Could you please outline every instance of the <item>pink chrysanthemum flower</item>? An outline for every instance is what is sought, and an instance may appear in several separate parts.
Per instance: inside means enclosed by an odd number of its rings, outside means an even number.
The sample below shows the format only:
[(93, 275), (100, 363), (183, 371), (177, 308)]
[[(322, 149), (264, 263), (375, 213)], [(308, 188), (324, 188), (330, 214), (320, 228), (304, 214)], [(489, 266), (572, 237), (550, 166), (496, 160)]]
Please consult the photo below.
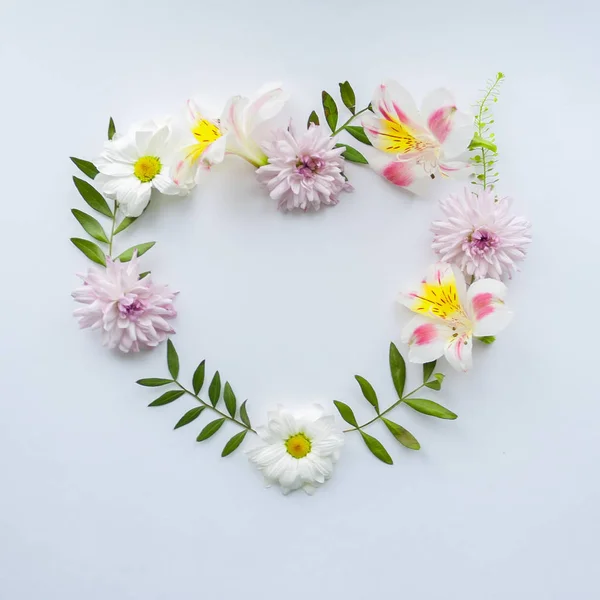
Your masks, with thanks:
[(478, 193), (465, 189), (463, 196), (453, 194), (439, 203), (448, 220), (433, 221), (431, 229), (434, 234), (433, 249), (440, 257), (441, 261), (455, 264), (465, 273), (477, 279), (486, 277), (500, 279), (505, 275), (511, 276), (515, 268), (515, 263), (525, 258), (526, 247), (531, 241), (530, 222), (522, 217), (515, 217), (510, 212), (511, 198), (497, 198), (492, 191), (488, 189)]
[(91, 267), (86, 275), (80, 275), (85, 284), (72, 293), (73, 298), (85, 306), (74, 311), (81, 328), (102, 329), (103, 345), (112, 348), (118, 347), (123, 352), (138, 352), (140, 348), (155, 347), (174, 331), (167, 321), (177, 315), (173, 303), (176, 293), (170, 292), (167, 286), (153, 284), (150, 274), (139, 280), (139, 271), (138, 258), (134, 255), (131, 261), (124, 263), (107, 259), (107, 269)]
[(262, 145), (270, 163), (257, 170), (258, 180), (266, 186), (272, 199), (277, 200), (279, 209), (292, 211), (295, 207), (305, 210), (311, 207), (317, 211), (322, 205), (334, 205), (338, 203), (338, 194), (342, 191), (351, 191), (352, 187), (347, 183), (342, 174), (345, 160), (341, 155), (345, 148), (335, 148), (335, 142), (324, 128), (312, 124), (308, 130), (299, 135), (295, 134), (292, 128), (276, 130), (272, 140)]

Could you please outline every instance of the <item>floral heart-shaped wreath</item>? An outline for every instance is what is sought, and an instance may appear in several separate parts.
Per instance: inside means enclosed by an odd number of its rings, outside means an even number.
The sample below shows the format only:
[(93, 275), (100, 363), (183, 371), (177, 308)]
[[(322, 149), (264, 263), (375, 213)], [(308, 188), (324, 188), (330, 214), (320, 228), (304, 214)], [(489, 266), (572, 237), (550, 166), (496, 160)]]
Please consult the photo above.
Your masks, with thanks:
[[(314, 210), (337, 204), (341, 193), (353, 190), (345, 174), (345, 161), (367, 164), (392, 183), (415, 193), (422, 193), (434, 178), (465, 174), (473, 180), (462, 196), (452, 195), (440, 202), (445, 218), (432, 223), (433, 248), (440, 258), (421, 282), (400, 296), (400, 302), (416, 313), (402, 333), (402, 342), (408, 344), (408, 361), (424, 365), (422, 385), (405, 392), (406, 363), (395, 345), (390, 344), (389, 365), (398, 400), (386, 409), (381, 409), (375, 390), (364, 377), (355, 376), (362, 393), (375, 412), (374, 418), (360, 425), (349, 405), (335, 400), (335, 406), (350, 428), (343, 431), (318, 404), (295, 413), (280, 406), (269, 414), (266, 426), (254, 428), (248, 415), (246, 401), (239, 405), (230, 383), (222, 384), (218, 370), (209, 383), (207, 400), (200, 397), (205, 379), (205, 361), (194, 372), (190, 389), (179, 380), (179, 358), (171, 339), (167, 341), (168, 378), (147, 378), (136, 382), (145, 387), (173, 386), (148, 406), (163, 406), (187, 394), (199, 402), (176, 423), (176, 429), (194, 422), (205, 410), (218, 416), (203, 428), (196, 439), (200, 442), (214, 436), (227, 420), (241, 428), (224, 446), (222, 456), (234, 453), (249, 433), (258, 435), (263, 443), (246, 453), (262, 473), (267, 484), (278, 483), (284, 493), (301, 488), (310, 493), (330, 478), (347, 433), (358, 432), (372, 454), (390, 465), (393, 461), (383, 444), (364, 430), (380, 418), (398, 442), (415, 451), (421, 446), (409, 431), (386, 417), (401, 403), (423, 414), (451, 420), (458, 416), (434, 401), (415, 397), (421, 389), (440, 390), (445, 376), (435, 371), (436, 360), (444, 355), (453, 368), (465, 371), (471, 367), (473, 340), (491, 344), (513, 315), (505, 306), (506, 286), (500, 279), (510, 277), (531, 239), (529, 221), (510, 214), (510, 199), (495, 194), (497, 153), (490, 110), (504, 76), (501, 72), (486, 87), (473, 116), (458, 110), (450, 92), (441, 88), (427, 96), (419, 112), (410, 94), (393, 80), (379, 85), (369, 106), (357, 111), (354, 90), (347, 81), (339, 85), (341, 100), (351, 116), (340, 126), (338, 104), (328, 92), (321, 92), (326, 128), (313, 110), (303, 132), (291, 127), (272, 130), (262, 137), (267, 122), (279, 113), (288, 97), (280, 87), (267, 87), (252, 100), (238, 95), (229, 100), (219, 119), (188, 101), (191, 125), (185, 128), (171, 119), (135, 125), (126, 135), (117, 135), (112, 117), (102, 153), (95, 162), (72, 158), (75, 165), (98, 184), (99, 191), (85, 180), (73, 177), (78, 191), (90, 207), (110, 220), (109, 234), (96, 218), (75, 208), (72, 213), (90, 237), (107, 247), (107, 251), (88, 239), (72, 238), (72, 243), (97, 265), (81, 276), (85, 284), (73, 292), (74, 300), (85, 305), (74, 312), (82, 328), (101, 329), (104, 345), (125, 352), (158, 346), (174, 331), (168, 321), (176, 316), (173, 293), (167, 286), (155, 284), (149, 271), (140, 273), (140, 257), (154, 246), (154, 242), (139, 244), (113, 256), (114, 238), (138, 219), (150, 201), (153, 188), (166, 195), (186, 195), (195, 187), (199, 170), (222, 162), (229, 155), (236, 155), (256, 167), (256, 175), (281, 210)], [(363, 154), (346, 143), (336, 143), (337, 136), (344, 131), (363, 144)]]

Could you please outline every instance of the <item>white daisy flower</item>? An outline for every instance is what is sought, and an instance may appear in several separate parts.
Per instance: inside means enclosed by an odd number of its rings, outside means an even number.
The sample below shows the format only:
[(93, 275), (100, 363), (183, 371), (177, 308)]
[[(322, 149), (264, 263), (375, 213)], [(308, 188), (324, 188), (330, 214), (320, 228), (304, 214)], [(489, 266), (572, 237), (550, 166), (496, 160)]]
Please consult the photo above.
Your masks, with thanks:
[(169, 122), (158, 124), (151, 120), (135, 127), (125, 135), (106, 142), (99, 160), (95, 162), (100, 174), (96, 179), (100, 184), (102, 191), (107, 197), (116, 199), (123, 213), (129, 217), (139, 217), (148, 204), (153, 187), (165, 195), (187, 195), (196, 183), (193, 179), (175, 182), (171, 176), (171, 169), (176, 159), (178, 148)]
[(275, 410), (268, 413), (268, 422), (266, 426), (257, 428), (257, 433), (266, 444), (247, 452), (250, 459), (264, 475), (266, 485), (279, 484), (284, 494), (301, 488), (310, 494), (332, 476), (333, 466), (339, 457), (344, 438), (342, 430), (336, 425), (334, 417), (326, 414), (322, 406), (314, 404), (301, 412), (292, 412), (280, 406)]

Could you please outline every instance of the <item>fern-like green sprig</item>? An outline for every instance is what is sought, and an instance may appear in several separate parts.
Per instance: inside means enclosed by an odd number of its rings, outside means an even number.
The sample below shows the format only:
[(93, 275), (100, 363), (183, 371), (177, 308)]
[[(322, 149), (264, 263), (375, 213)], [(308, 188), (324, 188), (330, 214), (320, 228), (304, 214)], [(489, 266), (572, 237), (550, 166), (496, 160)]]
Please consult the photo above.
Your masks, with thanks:
[(497, 147), (495, 141), (495, 134), (491, 132), (491, 126), (494, 122), (491, 111), (491, 107), (498, 99), (501, 84), (506, 76), (500, 71), (494, 79), (488, 80), (481, 99), (475, 105), (476, 112), (475, 123), (477, 130), (469, 148), (475, 151), (471, 159), (477, 170), (476, 180), (472, 184), (481, 185), (484, 189), (494, 187), (498, 180), (498, 174), (496, 167), (498, 160)]

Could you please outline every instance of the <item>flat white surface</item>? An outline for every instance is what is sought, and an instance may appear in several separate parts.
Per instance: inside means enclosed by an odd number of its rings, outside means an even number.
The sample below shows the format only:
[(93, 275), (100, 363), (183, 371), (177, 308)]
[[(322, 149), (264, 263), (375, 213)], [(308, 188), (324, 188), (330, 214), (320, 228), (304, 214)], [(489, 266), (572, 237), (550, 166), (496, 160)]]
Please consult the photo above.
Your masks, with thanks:
[[(0, 596), (1, 600), (328, 599), (596, 599), (600, 401), (597, 389), (599, 205), (597, 178), (599, 15), (597, 2), (347, 2), (208, 2), (140, 0), (2, 2), (0, 13), (2, 224), (0, 482)], [(400, 406), (393, 415), (423, 443), (419, 454), (403, 449), (380, 427), (372, 427), (396, 459), (393, 468), (380, 463), (351, 435), (333, 480), (312, 497), (266, 490), (242, 453), (221, 460), (224, 432), (201, 446), (195, 442), (196, 424), (173, 433), (172, 426), (189, 405), (185, 399), (158, 410), (144, 407), (155, 395), (133, 384), (139, 377), (166, 375), (164, 350), (128, 357), (102, 350), (95, 334), (77, 330), (69, 295), (87, 261), (67, 241), (80, 230), (68, 209), (84, 206), (70, 180), (75, 171), (67, 156), (94, 158), (104, 138), (109, 114), (119, 126), (178, 110), (190, 95), (204, 94), (218, 104), (231, 94), (250, 93), (269, 80), (282, 80), (294, 96), (286, 112), (304, 122), (325, 87), (334, 93), (338, 81), (350, 79), (363, 106), (381, 79), (396, 77), (420, 98), (430, 89), (447, 84), (467, 106), (497, 69), (508, 74), (495, 114), (501, 154), (501, 190), (516, 197), (515, 208), (533, 220), (535, 241), (521, 273), (510, 283), (510, 301), (517, 318), (493, 348), (479, 348), (469, 376), (448, 372), (443, 392), (430, 395), (461, 415), (454, 423), (430, 419)], [(346, 400), (364, 420), (370, 413), (352, 377), (357, 372), (371, 379), (386, 407), (394, 398), (387, 367), (387, 348), (409, 316), (394, 304), (395, 294), (431, 262), (429, 223), (438, 213), (435, 197), (414, 200), (361, 167), (347, 168), (356, 192), (318, 215), (281, 215), (259, 189), (248, 165), (233, 160), (211, 174), (190, 199), (158, 199), (143, 220), (121, 236), (120, 247), (154, 239), (160, 242), (144, 259), (157, 278), (180, 290), (176, 343), (188, 378), (201, 358), (231, 381), (257, 423), (274, 403)], [(419, 368), (411, 367), (409, 385), (418, 380)]]

